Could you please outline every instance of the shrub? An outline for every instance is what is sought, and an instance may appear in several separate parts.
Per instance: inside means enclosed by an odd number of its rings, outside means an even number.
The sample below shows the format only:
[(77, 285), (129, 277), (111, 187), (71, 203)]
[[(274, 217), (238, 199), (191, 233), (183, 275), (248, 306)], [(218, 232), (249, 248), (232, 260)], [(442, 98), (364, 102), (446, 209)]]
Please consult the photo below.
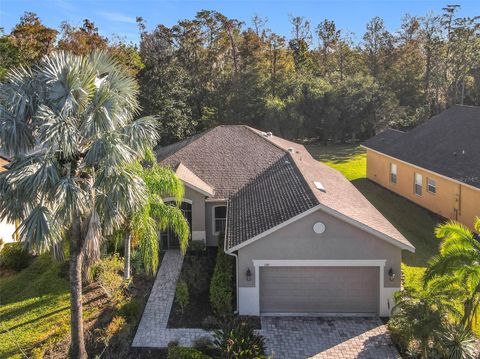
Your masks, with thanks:
[(142, 307), (140, 303), (137, 299), (132, 298), (132, 299), (125, 302), (120, 308), (119, 313), (122, 317), (126, 319), (127, 322), (136, 322), (137, 320), (140, 316), (142, 311)]
[(189, 295), (188, 286), (186, 282), (180, 279), (177, 283), (176, 287), (175, 298), (176, 303), (178, 304), (181, 310), (182, 315), (183, 315), (185, 308), (188, 306), (189, 302)]
[(31, 263), (32, 256), (29, 252), (23, 249), (22, 243), (15, 242), (13, 243), (8, 243), (4, 244), (3, 248), (0, 253), (0, 264), (6, 268), (14, 270), (19, 271), (27, 267)]
[(116, 254), (115, 255), (105, 258), (95, 265), (91, 267), (90, 274), (91, 279), (98, 281), (99, 285), (103, 288), (108, 296), (111, 297), (115, 296), (121, 293), (122, 288), (124, 284), (122, 273), (124, 264), (122, 259)]
[(213, 309), (216, 315), (221, 316), (232, 314), (232, 306), (233, 292), (232, 287), (233, 275), (232, 270), (233, 268), (231, 258), (224, 251), (223, 246), (223, 242), (220, 238), (224, 237), (219, 235), (219, 246), (216, 261), (216, 263), (210, 286), (210, 301)]
[(187, 348), (175, 346), (170, 346), (168, 350), (168, 352), (167, 359), (212, 359), (208, 355), (204, 354), (198, 350), (193, 348)]
[(187, 249), (189, 250), (187, 251), (193, 254), (196, 255), (204, 254), (204, 253), (206, 249), (205, 243), (204, 241), (194, 240), (190, 242)]
[(207, 261), (210, 259), (206, 256), (195, 256), (188, 256), (184, 261), (181, 275), (181, 279), (187, 283), (190, 293), (193, 296), (202, 294), (208, 291), (209, 287), (209, 275), (206, 275)]
[(223, 322), (222, 328), (214, 331), (213, 338), (214, 336), (213, 345), (218, 352), (219, 356), (223, 358), (240, 358), (244, 359), (257, 358), (257, 359), (266, 358), (265, 349), (265, 339), (260, 335), (255, 333), (254, 328), (246, 322), (236, 317)]

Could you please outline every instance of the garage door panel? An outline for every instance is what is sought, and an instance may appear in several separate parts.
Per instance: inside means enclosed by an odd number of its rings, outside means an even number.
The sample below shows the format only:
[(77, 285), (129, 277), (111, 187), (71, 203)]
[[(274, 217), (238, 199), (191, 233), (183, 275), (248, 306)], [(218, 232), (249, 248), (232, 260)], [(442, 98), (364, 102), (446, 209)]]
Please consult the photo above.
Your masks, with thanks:
[(306, 313), (378, 313), (379, 276), (378, 267), (261, 267), (260, 272), (260, 308), (262, 313), (293, 313), (297, 312)]

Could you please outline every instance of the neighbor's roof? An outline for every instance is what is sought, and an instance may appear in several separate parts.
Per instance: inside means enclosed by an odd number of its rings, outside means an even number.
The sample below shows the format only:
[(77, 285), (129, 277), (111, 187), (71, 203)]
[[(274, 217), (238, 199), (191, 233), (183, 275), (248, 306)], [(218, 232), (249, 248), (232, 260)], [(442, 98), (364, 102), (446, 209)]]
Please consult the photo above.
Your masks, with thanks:
[(408, 132), (403, 132), (392, 130), (388, 130), (366, 141), (363, 146), (431, 171), (470, 185), (480, 188), (480, 162), (479, 158), (480, 148), (480, 107), (455, 105)]
[[(387, 237), (404, 248), (413, 249), (411, 245), (341, 173), (315, 160), (303, 146), (275, 136), (267, 136), (262, 132), (246, 126), (220, 126), (179, 143), (160, 149), (157, 153), (160, 163), (176, 167), (181, 163), (215, 190), (215, 198), (229, 199), (227, 219), (226, 248), (230, 249), (317, 206), (322, 206), (383, 237)], [(326, 191), (320, 191), (313, 182), (320, 181)]]

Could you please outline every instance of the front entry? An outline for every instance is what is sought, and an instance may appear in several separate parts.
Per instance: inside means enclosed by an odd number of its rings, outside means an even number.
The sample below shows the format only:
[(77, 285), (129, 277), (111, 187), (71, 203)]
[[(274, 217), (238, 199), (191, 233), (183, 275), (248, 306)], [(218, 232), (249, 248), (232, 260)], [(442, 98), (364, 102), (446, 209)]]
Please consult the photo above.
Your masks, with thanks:
[[(179, 244), (179, 240), (172, 229), (168, 228), (166, 231), (162, 231), (159, 235), (160, 239), (160, 250), (174, 249), (178, 249), (180, 248)], [(182, 202), (180, 208), (182, 212), (188, 223), (190, 231), (189, 240), (191, 240), (192, 216), (192, 204), (187, 202)], [(175, 202), (167, 202), (167, 204), (174, 206), (176, 205)]]

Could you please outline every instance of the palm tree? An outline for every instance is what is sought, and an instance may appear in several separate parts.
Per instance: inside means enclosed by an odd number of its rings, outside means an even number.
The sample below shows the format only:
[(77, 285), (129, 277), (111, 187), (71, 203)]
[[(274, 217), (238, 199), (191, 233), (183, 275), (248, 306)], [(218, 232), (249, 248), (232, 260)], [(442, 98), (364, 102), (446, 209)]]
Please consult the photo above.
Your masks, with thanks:
[[(437, 227), (435, 233), (437, 238), (442, 238), (439, 254), (431, 259), (424, 276), (424, 280), (426, 284), (438, 279), (440, 277), (449, 277), (450, 286), (454, 282), (463, 290), (464, 294), (459, 296), (463, 303), (463, 315), (459, 323), (468, 329), (472, 329), (473, 321), (480, 305), (480, 243), (473, 232), (465, 226), (454, 221), (450, 221)], [(480, 232), (480, 220), (478, 217), (473, 227)]]
[[(132, 239), (134, 243), (138, 243), (145, 269), (148, 274), (154, 274), (158, 266), (158, 242), (157, 233), (169, 227), (176, 234), (179, 239), (181, 252), (185, 254), (189, 236), (189, 226), (187, 221), (178, 206), (182, 201), (184, 193), (184, 187), (182, 183), (175, 174), (171, 170), (158, 165), (152, 152), (148, 150), (145, 158), (142, 162), (135, 165), (134, 170), (146, 183), (147, 191), (147, 201), (145, 205), (130, 216), (127, 222), (124, 244), (125, 261), (124, 278), (129, 280), (130, 274), (130, 254)], [(165, 203), (162, 198), (170, 197), (174, 198), (177, 206), (173, 206)]]
[(71, 357), (86, 359), (83, 331), (82, 310), (82, 271), (99, 258), (99, 246), (104, 236), (110, 234), (125, 222), (125, 213), (133, 213), (144, 206), (147, 196), (145, 181), (129, 167), (156, 141), (154, 119), (148, 117), (133, 121), (139, 108), (136, 97), (138, 90), (137, 84), (112, 58), (101, 52), (84, 57), (62, 52), (57, 52), (45, 57), (32, 69), (18, 68), (11, 71), (1, 86), (0, 113), (0, 149), (14, 157), (10, 169), (0, 175), (0, 218), (11, 221), (20, 220), (19, 235), (26, 248), (37, 253), (51, 250), (59, 256), (63, 253), (62, 244), (68, 238), (71, 302)]
[(460, 314), (452, 302), (452, 297), (453, 293), (448, 289), (435, 289), (431, 288), (421, 289), (416, 289), (412, 287), (407, 287), (395, 294), (395, 305), (392, 309), (392, 316), (389, 322), (389, 328), (396, 340), (406, 350), (411, 350), (411, 343), (418, 343), (419, 354), (423, 358), (427, 358), (430, 350), (430, 344), (436, 341), (437, 334), (448, 321), (448, 315), (456, 317)]

